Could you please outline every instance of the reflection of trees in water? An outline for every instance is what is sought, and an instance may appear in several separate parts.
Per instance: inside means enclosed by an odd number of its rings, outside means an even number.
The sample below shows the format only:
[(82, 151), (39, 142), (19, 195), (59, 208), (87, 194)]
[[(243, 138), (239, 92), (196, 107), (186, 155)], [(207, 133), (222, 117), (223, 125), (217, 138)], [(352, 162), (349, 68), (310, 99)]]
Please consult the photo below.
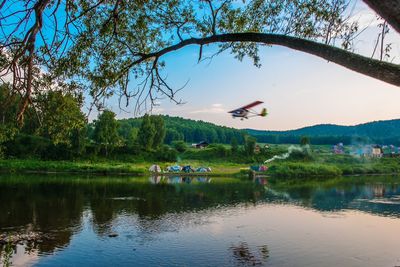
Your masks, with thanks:
[(11, 266), (12, 262), (11, 261), (12, 256), (15, 252), (15, 248), (9, 243), (7, 243), (3, 245), (0, 245), (0, 265), (4, 266), (2, 267), (7, 267)]
[[(182, 184), (174, 184), (162, 183), (155, 185), (135, 181), (131, 179), (109, 178), (90, 179), (79, 177), (48, 176), (42, 177), (26, 175), (28, 176), (11, 176), (0, 179), (0, 209), (3, 213), (0, 217), (0, 228), (2, 232), (36, 232), (51, 233), (54, 238), (38, 245), (39, 252), (52, 252), (57, 247), (63, 247), (69, 244), (72, 235), (82, 227), (82, 215), (89, 206), (92, 216), (92, 223), (95, 232), (100, 235), (107, 235), (112, 229), (114, 220), (122, 214), (138, 217), (134, 221), (141, 232), (153, 234), (170, 228), (162, 224), (174, 220), (170, 215), (191, 211), (203, 210), (219, 206), (235, 205), (236, 203), (251, 202), (256, 203), (263, 194), (254, 194), (255, 190), (263, 190), (250, 182), (243, 182), (210, 184), (210, 178), (192, 177), (181, 179), (186, 182)], [(181, 224), (175, 224), (172, 228), (181, 227), (185, 227)]]
[[(90, 210), (94, 232), (101, 236), (106, 236), (111, 232), (116, 220), (126, 215), (137, 230), (145, 235), (150, 236), (160, 232), (173, 231), (185, 226), (185, 222), (199, 221), (199, 211), (208, 210), (219, 207), (234, 206), (240, 203), (250, 203), (254, 204), (260, 201), (269, 201), (290, 202), (311, 207), (317, 210), (331, 211), (352, 208), (382, 215), (390, 214), (400, 216), (399, 205), (367, 202), (357, 203), (356, 199), (373, 199), (377, 197), (394, 197), (400, 195), (400, 186), (391, 184), (387, 185), (362, 184), (348, 183), (344, 185), (340, 184), (317, 184), (310, 186), (288, 186), (284, 188), (275, 188), (271, 185), (266, 186), (258, 181), (258, 185), (249, 181), (236, 180), (224, 183), (222, 178), (215, 179), (215, 183), (208, 183), (206, 178), (198, 181), (198, 177), (190, 177), (191, 184), (188, 179), (182, 179), (182, 184), (170, 184), (165, 181), (155, 185), (148, 183), (148, 177), (141, 180), (113, 178), (80, 179), (57, 177), (50, 183), (48, 178), (38, 179), (29, 176), (22, 181), (18, 180), (7, 183), (0, 179), (0, 229), (8, 229), (0, 231), (21, 231), (52, 232), (54, 239), (38, 244), (39, 252), (51, 252), (57, 247), (62, 247), (68, 245), (72, 235), (82, 227), (82, 218), (85, 210)], [(240, 249), (234, 250), (241, 255)], [(176, 222), (178, 213), (180, 222)]]
[(250, 249), (249, 245), (245, 242), (240, 242), (240, 243), (236, 245), (232, 245), (229, 249), (232, 253), (233, 254), (234, 264), (235, 264), (239, 266), (253, 266), (264, 265), (269, 257), (269, 251), (267, 245), (258, 246), (253, 250)]
[(77, 229), (80, 225), (80, 220), (83, 207), (83, 197), (76, 188), (66, 187), (61, 184), (38, 184), (20, 183), (16, 186), (12, 184), (0, 185), (0, 209), (3, 213), (0, 217), (0, 229), (7, 229), (1, 231), (4, 233), (14, 233), (12, 232), (25, 233), (52, 232), (53, 238), (37, 245), (42, 252), (49, 252), (53, 251), (55, 247), (62, 247), (69, 244), (71, 236)]
[[(389, 216), (400, 217), (400, 202), (395, 200), (400, 196), (400, 187), (399, 183), (378, 183), (355, 182), (351, 183), (351, 178), (347, 177), (340, 180), (336, 183), (323, 182), (317, 183), (311, 183), (303, 185), (299, 182), (281, 187), (274, 188), (274, 193), (270, 200), (279, 199), (283, 199), (275, 193), (277, 192), (284, 193), (290, 197), (284, 201), (301, 204), (302, 206), (311, 207), (317, 210), (324, 211), (336, 211), (348, 209), (353, 209), (383, 216)], [(383, 199), (385, 201), (374, 201)], [(273, 190), (268, 190), (269, 194)]]

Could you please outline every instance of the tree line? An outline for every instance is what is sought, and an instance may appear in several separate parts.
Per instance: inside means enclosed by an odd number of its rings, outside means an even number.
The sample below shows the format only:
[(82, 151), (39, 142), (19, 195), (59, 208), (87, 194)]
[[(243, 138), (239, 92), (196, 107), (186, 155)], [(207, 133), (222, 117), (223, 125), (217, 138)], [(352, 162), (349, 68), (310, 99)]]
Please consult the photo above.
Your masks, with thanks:
[(114, 112), (110, 110), (103, 110), (93, 122), (87, 122), (85, 115), (82, 111), (83, 99), (82, 95), (77, 95), (60, 91), (48, 91), (35, 96), (35, 105), (29, 106), (23, 124), (18, 124), (14, 118), (18, 111), (20, 100), (18, 95), (13, 95), (9, 85), (3, 83), (0, 87), (0, 156), (8, 158), (23, 158), (62, 159), (82, 158), (95, 156), (130, 155), (139, 157), (154, 158), (161, 160), (175, 160), (179, 149), (181, 152), (186, 150), (186, 143), (205, 141), (212, 143), (221, 143), (230, 144), (233, 139), (235, 144), (244, 144), (244, 132), (232, 128), (217, 126), (210, 123), (160, 115), (145, 115), (141, 118), (117, 120)]

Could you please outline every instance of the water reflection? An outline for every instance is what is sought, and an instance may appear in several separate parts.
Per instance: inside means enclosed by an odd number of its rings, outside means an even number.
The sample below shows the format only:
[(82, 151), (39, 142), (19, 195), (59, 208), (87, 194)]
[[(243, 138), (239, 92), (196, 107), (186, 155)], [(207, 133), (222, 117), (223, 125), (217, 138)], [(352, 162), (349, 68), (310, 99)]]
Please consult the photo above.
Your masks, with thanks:
[[(400, 218), (400, 203), (399, 199), (400, 193), (400, 178), (396, 178), (393, 182), (388, 183), (378, 182), (366, 182), (360, 177), (353, 181), (348, 177), (339, 179), (333, 183), (331, 181), (301, 185), (302, 184), (279, 186), (270, 185), (266, 189), (266, 198), (270, 201), (280, 201), (287, 202), (315, 209), (319, 211), (327, 211), (331, 212), (343, 210), (352, 209), (370, 213), (382, 216), (388, 216)], [(384, 178), (378, 177), (382, 180)]]
[(233, 259), (235, 260), (234, 264), (238, 266), (260, 266), (265, 264), (266, 263), (269, 256), (269, 251), (267, 245), (263, 245), (258, 247), (254, 250), (251, 249), (247, 243), (248, 242), (240, 242), (240, 243), (236, 245), (232, 245), (229, 249), (231, 250), (233, 255)]
[(203, 177), (183, 176), (150, 176), (149, 178), (149, 182), (153, 184), (167, 183), (170, 184), (180, 184), (187, 183), (185, 184), (198, 183), (210, 183), (212, 179), (213, 178), (207, 177)]
[[(215, 224), (220, 215), (234, 214), (244, 212), (246, 208), (264, 204), (288, 204), (301, 207), (307, 207), (319, 212), (334, 212), (346, 210), (355, 210), (380, 216), (389, 216), (393, 218), (400, 218), (400, 178), (391, 179), (390, 182), (370, 182), (370, 180), (344, 178), (330, 181), (287, 184), (271, 183), (265, 177), (257, 177), (254, 181), (224, 178), (164, 176), (152, 176), (148, 178), (104, 178), (48, 176), (28, 176), (2, 175), (0, 179), (0, 234), (14, 235), (24, 233), (44, 233), (52, 236), (45, 242), (22, 242), (27, 255), (32, 255), (30, 263), (46, 254), (53, 254), (70, 246), (73, 239), (84, 233), (85, 238), (80, 241), (96, 239), (107, 240), (110, 233), (116, 232), (120, 235), (110, 242), (121, 242), (125, 245), (119, 249), (124, 250), (127, 244), (136, 242), (143, 245), (158, 239), (166, 233), (180, 233), (188, 231), (188, 237), (193, 238), (193, 230)], [(263, 265), (268, 263), (270, 255), (269, 247), (239, 240), (226, 245), (231, 257), (231, 263), (239, 265)], [(17, 258), (24, 263), (23, 256), (16, 257), (18, 244), (6, 244), (0, 245), (0, 257), (4, 265), (8, 264), (11, 253), (15, 265)], [(210, 241), (200, 234), (194, 242), (203, 242), (206, 249)]]

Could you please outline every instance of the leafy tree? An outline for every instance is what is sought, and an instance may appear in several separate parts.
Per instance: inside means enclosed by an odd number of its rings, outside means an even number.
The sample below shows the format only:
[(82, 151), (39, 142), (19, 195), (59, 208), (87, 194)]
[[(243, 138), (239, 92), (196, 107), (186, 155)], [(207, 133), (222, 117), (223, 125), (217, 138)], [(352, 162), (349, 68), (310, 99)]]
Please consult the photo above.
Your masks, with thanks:
[(173, 129), (169, 128), (166, 130), (165, 143), (170, 144), (174, 141), (177, 140), (182, 140), (184, 139), (183, 135), (176, 130), (177, 129), (171, 128)]
[(116, 115), (115, 113), (109, 110), (105, 110), (100, 114), (99, 113), (98, 119), (94, 123), (95, 126), (93, 136), (95, 141), (100, 147), (104, 149), (106, 157), (118, 144), (119, 140), (118, 129), (119, 125), (117, 120), (115, 119)]
[(249, 156), (254, 155), (254, 151), (256, 144), (256, 138), (255, 138), (251, 136), (247, 136), (245, 139), (245, 154)]
[(18, 105), (18, 101), (16, 96), (11, 96), (11, 87), (7, 84), (1, 84), (0, 87), (0, 158), (4, 156), (4, 149), (3, 144), (8, 141), (13, 139), (13, 138), (18, 131), (17, 125), (15, 123), (14, 118), (17, 111)]
[(306, 136), (302, 136), (304, 137), (301, 137), (300, 142), (301, 145), (304, 146), (309, 145), (310, 143), (310, 138)]
[(151, 124), (152, 123), (155, 130), (152, 147), (153, 149), (157, 149), (164, 143), (164, 139), (166, 134), (166, 129), (164, 123), (163, 117), (161, 115), (155, 116), (154, 115), (150, 117)]
[[(251, 0), (238, 4), (233, 0), (207, 0), (201, 1), (171, 0), (115, 0), (94, 2), (89, 0), (75, 1), (61, 0), (57, 1), (43, 0), (27, 1), (2, 1), (0, 8), (2, 16), (1, 33), (0, 73), (13, 76), (13, 94), (21, 93), (19, 119), (32, 101), (33, 96), (53, 84), (65, 82), (65, 88), (73, 87), (78, 79), (94, 98), (97, 104), (105, 97), (119, 93), (128, 100), (132, 96), (139, 97), (137, 111), (147, 100), (154, 104), (159, 92), (179, 103), (175, 98), (175, 90), (166, 81), (162, 71), (166, 63), (160, 59), (164, 55), (191, 45), (199, 45), (199, 62), (202, 58), (204, 46), (214, 43), (219, 44), (216, 54), (229, 49), (240, 60), (247, 56), (253, 59), (256, 66), (260, 66), (259, 46), (279, 45), (314, 55), (352, 70), (395, 85), (400, 85), (400, 66), (389, 61), (390, 44), (385, 43), (384, 36), (389, 28), (387, 23), (383, 23), (377, 59), (353, 52), (359, 34), (362, 30), (356, 21), (349, 19), (349, 0), (284, 1)], [(364, 0), (396, 29), (400, 29), (398, 0)], [(129, 79), (135, 79), (139, 86), (132, 91), (128, 87)], [(14, 22), (16, 12), (20, 18), (18, 23)], [(44, 83), (38, 80), (44, 76)], [(46, 69), (46, 74), (39, 69)]]
[(142, 149), (146, 151), (150, 151), (152, 149), (155, 135), (156, 135), (156, 131), (153, 124), (152, 123), (149, 115), (147, 113), (146, 115), (142, 117), (142, 122), (138, 132), (137, 140), (139, 145)]
[[(85, 115), (81, 112), (82, 98), (76, 97), (69, 93), (65, 93), (61, 91), (51, 91), (38, 97), (37, 104), (38, 102), (39, 115), (41, 123), (41, 127), (38, 127), (38, 132), (40, 136), (50, 139), (54, 145), (63, 144), (67, 146), (71, 146), (73, 134), (76, 139), (79, 135), (78, 133), (85, 125)], [(75, 144), (77, 144), (77, 140), (75, 139)]]
[(182, 153), (186, 151), (187, 150), (187, 146), (185, 142), (183, 141), (174, 141), (173, 144), (174, 148), (179, 152)]
[(127, 123), (123, 122), (125, 121), (120, 121), (120, 126), (118, 130), (119, 135), (122, 137), (124, 141), (126, 146), (130, 147), (134, 145), (136, 141), (138, 134), (138, 128), (134, 127), (133, 127)]

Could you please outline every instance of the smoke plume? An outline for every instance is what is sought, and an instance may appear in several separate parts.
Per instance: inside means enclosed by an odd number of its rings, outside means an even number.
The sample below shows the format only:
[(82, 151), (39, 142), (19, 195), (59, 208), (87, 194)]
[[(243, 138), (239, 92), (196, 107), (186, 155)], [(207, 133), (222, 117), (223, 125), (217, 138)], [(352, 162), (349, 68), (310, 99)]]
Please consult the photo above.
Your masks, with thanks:
[(269, 159), (264, 162), (265, 163), (269, 163), (273, 161), (278, 159), (279, 160), (287, 159), (294, 151), (303, 152), (303, 148), (296, 146), (291, 145), (288, 149), (288, 152), (285, 153), (280, 155), (276, 155)]

